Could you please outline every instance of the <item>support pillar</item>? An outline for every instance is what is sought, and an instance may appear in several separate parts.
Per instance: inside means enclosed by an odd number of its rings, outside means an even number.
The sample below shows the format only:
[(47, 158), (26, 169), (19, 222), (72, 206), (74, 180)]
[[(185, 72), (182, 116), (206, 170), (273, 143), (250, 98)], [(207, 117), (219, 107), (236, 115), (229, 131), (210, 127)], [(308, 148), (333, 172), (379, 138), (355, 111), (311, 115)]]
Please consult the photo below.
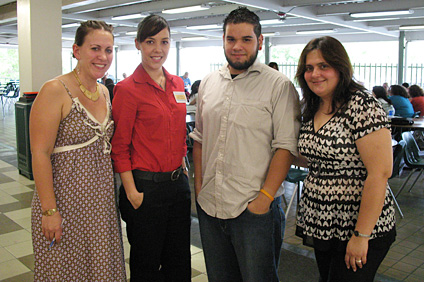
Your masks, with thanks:
[(398, 43), (398, 75), (397, 84), (402, 84), (404, 79), (404, 70), (405, 46), (405, 31), (400, 31)]
[(179, 41), (177, 41), (176, 44), (176, 75), (179, 76), (180, 76), (180, 46), (181, 42)]
[(61, 54), (62, 48), (62, 43), (61, 39), (62, 33), (61, 29), (62, 21), (62, 13), (61, 9), (62, 1), (52, 0), (17, 0), (18, 31), (19, 55), (19, 68), (20, 90), (21, 95), (25, 92), (39, 91), (44, 82), (62, 74), (62, 58)]
[(270, 48), (269, 37), (265, 37), (264, 50), (265, 48), (265, 64), (269, 64), (270, 60)]
[(118, 52), (119, 48), (117, 47), (115, 47), (115, 54), (114, 58), (115, 62), (115, 79), (114, 83), (116, 84), (118, 81)]

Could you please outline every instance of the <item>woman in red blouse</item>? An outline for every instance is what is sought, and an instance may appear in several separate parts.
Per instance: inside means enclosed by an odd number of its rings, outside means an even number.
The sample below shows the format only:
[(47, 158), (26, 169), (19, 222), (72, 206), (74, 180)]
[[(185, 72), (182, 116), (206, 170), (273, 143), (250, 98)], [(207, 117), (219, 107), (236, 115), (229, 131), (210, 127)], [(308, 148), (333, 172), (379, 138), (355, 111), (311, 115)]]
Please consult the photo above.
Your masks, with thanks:
[(130, 261), (131, 281), (191, 281), (190, 235), (191, 209), (190, 191), (184, 158), (186, 154), (186, 102), (184, 92), (184, 84), (181, 78), (168, 73), (163, 67), (170, 48), (170, 28), (165, 19), (154, 14), (145, 18), (138, 26), (137, 37), (135, 41), (136, 48), (141, 51), (142, 61), (133, 74), (123, 81), (119, 82), (114, 88), (113, 113), (116, 129), (112, 142), (112, 155), (115, 171), (119, 173), (123, 184), (120, 189), (120, 208), (123, 220), (127, 223), (127, 236), (131, 246)]
[(420, 116), (424, 116), (424, 92), (422, 88), (420, 86), (416, 85), (412, 85), (409, 89), (409, 95), (411, 96), (410, 100), (413, 106), (415, 112), (420, 112)]

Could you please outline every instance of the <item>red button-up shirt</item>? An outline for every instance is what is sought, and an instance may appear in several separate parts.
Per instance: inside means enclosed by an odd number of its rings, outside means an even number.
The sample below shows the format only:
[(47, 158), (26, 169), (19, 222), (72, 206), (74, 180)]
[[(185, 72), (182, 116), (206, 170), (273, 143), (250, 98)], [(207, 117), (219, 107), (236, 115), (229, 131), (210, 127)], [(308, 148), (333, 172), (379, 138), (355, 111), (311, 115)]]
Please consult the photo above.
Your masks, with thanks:
[(136, 169), (144, 171), (161, 172), (173, 171), (181, 165), (182, 159), (186, 154), (186, 103), (176, 103), (174, 91), (184, 92), (184, 84), (181, 78), (170, 74), (165, 69), (166, 85), (166, 92), (156, 84), (140, 64), (132, 75), (117, 84), (114, 89), (113, 109), (112, 111), (116, 129), (112, 141), (112, 151), (111, 155), (114, 162), (115, 171), (119, 173)]

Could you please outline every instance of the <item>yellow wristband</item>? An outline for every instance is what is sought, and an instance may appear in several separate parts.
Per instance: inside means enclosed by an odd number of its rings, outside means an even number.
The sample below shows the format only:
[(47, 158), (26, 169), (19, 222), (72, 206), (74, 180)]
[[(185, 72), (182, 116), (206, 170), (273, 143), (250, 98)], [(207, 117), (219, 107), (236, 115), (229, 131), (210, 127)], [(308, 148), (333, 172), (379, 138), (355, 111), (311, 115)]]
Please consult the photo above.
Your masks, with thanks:
[(260, 193), (261, 192), (265, 195), (272, 201), (274, 200), (274, 197), (269, 194), (266, 190), (262, 189), (260, 189)]

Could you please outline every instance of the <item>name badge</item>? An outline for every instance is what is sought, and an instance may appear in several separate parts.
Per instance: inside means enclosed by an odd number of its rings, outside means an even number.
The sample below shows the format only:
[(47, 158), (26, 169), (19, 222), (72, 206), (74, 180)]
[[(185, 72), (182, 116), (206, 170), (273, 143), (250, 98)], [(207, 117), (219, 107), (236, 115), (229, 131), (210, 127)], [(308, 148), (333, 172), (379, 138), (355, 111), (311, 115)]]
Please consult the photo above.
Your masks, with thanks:
[(187, 102), (185, 92), (178, 91), (174, 91), (173, 93), (177, 103), (185, 103)]

